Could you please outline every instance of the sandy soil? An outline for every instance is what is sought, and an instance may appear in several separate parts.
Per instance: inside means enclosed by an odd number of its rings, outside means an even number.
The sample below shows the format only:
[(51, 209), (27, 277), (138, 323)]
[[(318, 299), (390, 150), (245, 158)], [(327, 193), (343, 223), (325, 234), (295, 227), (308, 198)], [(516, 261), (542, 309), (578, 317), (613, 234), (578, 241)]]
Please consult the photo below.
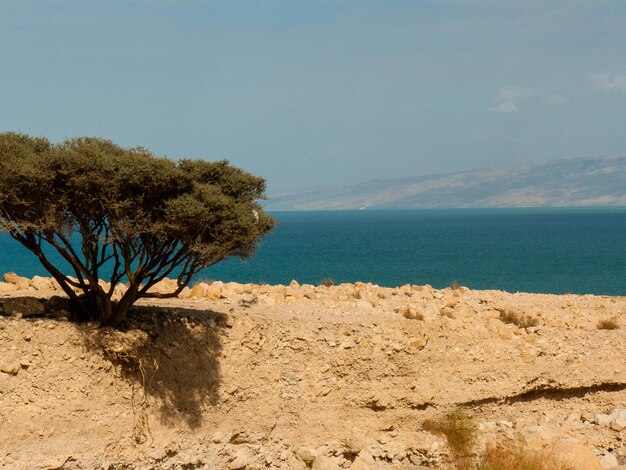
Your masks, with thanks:
[[(430, 286), (404, 286), (393, 289), (358, 283), (335, 286), (267, 286), (228, 284), (197, 285), (176, 300), (141, 302), (122, 330), (97, 328), (97, 324), (73, 324), (65, 320), (61, 301), (42, 302), (59, 293), (40, 279), (0, 283), (0, 371), (0, 467), (21, 469), (130, 468), (214, 469), (309, 468), (398, 469), (445, 468), (450, 457), (445, 438), (425, 431), (421, 424), (459, 406), (466, 409), (479, 426), (478, 454), (487, 442), (514, 439), (538, 449), (565, 437), (574, 437), (600, 457), (605, 467), (626, 463), (626, 425), (618, 411), (626, 408), (626, 298), (570, 295), (557, 296), (458, 289), (433, 290)], [(611, 330), (597, 328), (602, 320), (612, 320), (619, 328)]]

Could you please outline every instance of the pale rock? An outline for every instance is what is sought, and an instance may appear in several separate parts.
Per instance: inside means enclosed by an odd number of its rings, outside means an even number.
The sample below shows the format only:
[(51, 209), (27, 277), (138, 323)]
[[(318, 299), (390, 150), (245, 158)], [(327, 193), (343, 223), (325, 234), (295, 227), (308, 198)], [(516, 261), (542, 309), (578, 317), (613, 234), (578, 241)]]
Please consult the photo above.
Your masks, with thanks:
[(4, 313), (7, 315), (20, 315), (24, 317), (30, 316), (43, 315), (46, 310), (42, 301), (33, 297), (18, 297), (16, 298), (9, 298), (5, 299), (3, 307)]
[(300, 287), (300, 285), (295, 279), (290, 282), (289, 287), (293, 288), (295, 289)]
[(257, 302), (258, 300), (257, 296), (253, 294), (249, 293), (246, 293), (241, 296), (239, 303), (245, 306), (249, 306)]
[(256, 459), (256, 457), (253, 451), (247, 447), (242, 447), (237, 450), (235, 455), (235, 459), (228, 465), (229, 470), (236, 470), (245, 469), (249, 467), (253, 464)]
[(30, 288), (30, 279), (20, 276), (13, 272), (9, 272), (4, 274), (3, 279), (4, 282), (12, 284), (17, 286), (18, 290), (24, 290)]
[(358, 434), (356, 430), (353, 430), (343, 441), (344, 453), (352, 455), (356, 455), (360, 453), (364, 446), (364, 441), (362, 437)]
[(245, 286), (235, 282), (228, 282), (223, 285), (223, 297), (231, 297), (234, 295), (239, 295), (245, 293), (246, 289)]
[(597, 456), (591, 450), (574, 439), (569, 438), (558, 441), (552, 445), (549, 452), (552, 457), (559, 462), (570, 467), (573, 470), (603, 470), (603, 466)]
[(115, 286), (112, 296), (112, 300), (117, 301), (121, 299), (126, 292), (128, 288), (125, 284), (121, 283)]
[(7, 374), (12, 375), (17, 375), (21, 368), (22, 367), (19, 360), (14, 357), (5, 357), (0, 359), (0, 371)]
[(373, 457), (370, 453), (363, 449), (359, 454), (350, 467), (350, 469), (355, 470), (372, 470), (376, 468), (376, 463)]
[(545, 424), (531, 426), (524, 428), (521, 433), (522, 436), (526, 445), (532, 448), (539, 449), (552, 442), (559, 436), (560, 432), (559, 428), (549, 423), (543, 423)]
[(296, 449), (295, 453), (296, 457), (307, 465), (311, 465), (317, 456), (315, 449), (305, 446), (301, 446)]
[(610, 416), (611, 420), (610, 427), (615, 431), (623, 431), (626, 427), (626, 409), (622, 409), (616, 408), (611, 412)]
[(370, 302), (366, 300), (358, 300), (356, 304), (357, 307), (366, 310), (371, 310), (374, 308), (371, 302)]
[(411, 296), (413, 294), (413, 290), (411, 286), (412, 285), (407, 284), (400, 287), (401, 292), (407, 296)]
[(191, 290), (190, 296), (193, 298), (205, 298), (208, 291), (209, 285), (203, 282), (202, 282), (195, 284)]
[(17, 286), (13, 284), (5, 282), (0, 282), (0, 294), (3, 294), (12, 293), (18, 290)]
[(98, 280), (98, 285), (106, 292), (108, 292), (110, 288), (110, 283), (105, 281), (101, 279)]
[(212, 300), (217, 300), (221, 299), (222, 295), (222, 289), (223, 283), (218, 281), (209, 284), (206, 291), (206, 292), (204, 296), (205, 297)]
[(331, 458), (324, 456), (317, 456), (313, 462), (310, 470), (339, 470), (342, 468), (334, 462)]
[(273, 298), (266, 295), (263, 295), (259, 297), (259, 304), (267, 306), (272, 306), (276, 304), (276, 299)]
[(610, 415), (604, 414), (596, 414), (593, 419), (593, 423), (603, 427), (609, 427), (611, 424), (612, 418)]
[(161, 294), (165, 295), (170, 294), (176, 291), (178, 287), (178, 283), (176, 279), (164, 278), (151, 287), (148, 291), (150, 293)]
[(30, 285), (35, 289), (39, 291), (43, 291), (54, 290), (53, 284), (50, 278), (39, 276), (34, 276), (30, 282)]
[(603, 467), (605, 468), (609, 468), (616, 467), (619, 465), (619, 461), (615, 455), (611, 453), (607, 453), (600, 458), (600, 462)]
[(191, 289), (187, 286), (186, 285), (178, 295), (177, 297), (180, 299), (187, 299), (191, 297)]

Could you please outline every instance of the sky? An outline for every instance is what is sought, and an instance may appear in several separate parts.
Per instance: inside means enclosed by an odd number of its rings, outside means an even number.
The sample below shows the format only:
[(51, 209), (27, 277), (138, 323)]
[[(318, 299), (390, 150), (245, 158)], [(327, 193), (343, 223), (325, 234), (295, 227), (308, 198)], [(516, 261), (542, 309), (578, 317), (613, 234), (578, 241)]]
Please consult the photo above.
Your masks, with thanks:
[(266, 178), (270, 196), (312, 187), (345, 185), (374, 179), (525, 165), (558, 159), (591, 156), (626, 156), (626, 2), (602, 0), (228, 0), (224, 1), (164, 0), (0, 0), (0, 131), (19, 131), (57, 141), (77, 136), (99, 136), (127, 147), (142, 146), (170, 158), (228, 159), (234, 164)]

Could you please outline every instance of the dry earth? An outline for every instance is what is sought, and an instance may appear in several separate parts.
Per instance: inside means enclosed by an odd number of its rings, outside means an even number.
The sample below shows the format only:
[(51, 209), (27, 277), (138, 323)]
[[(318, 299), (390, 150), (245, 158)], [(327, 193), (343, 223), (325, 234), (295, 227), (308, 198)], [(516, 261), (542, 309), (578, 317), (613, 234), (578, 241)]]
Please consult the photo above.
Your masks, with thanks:
[[(479, 425), (479, 441), (474, 450), (479, 454), (487, 442), (517, 440), (532, 448), (543, 448), (562, 438), (574, 438), (594, 452), (606, 468), (626, 463), (626, 298), (585, 295), (544, 295), (416, 286), (386, 288), (360, 283), (328, 287), (292, 284), (288, 286), (200, 284), (173, 300), (141, 302), (122, 331), (68, 322), (60, 299), (49, 280), (8, 275), (0, 288), (0, 467), (22, 469), (162, 468), (181, 469), (395, 469), (446, 468), (450, 459), (445, 438), (425, 431), (421, 424), (459, 406), (467, 410)], [(613, 320), (619, 329), (598, 329), (601, 320)], [(167, 281), (157, 287), (167, 291)]]

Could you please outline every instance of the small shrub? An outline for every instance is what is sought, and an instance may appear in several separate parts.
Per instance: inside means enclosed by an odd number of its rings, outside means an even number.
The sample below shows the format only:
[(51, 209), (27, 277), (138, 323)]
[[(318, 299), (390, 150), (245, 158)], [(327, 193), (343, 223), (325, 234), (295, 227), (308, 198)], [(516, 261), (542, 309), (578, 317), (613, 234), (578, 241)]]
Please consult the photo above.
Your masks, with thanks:
[(499, 319), (504, 323), (513, 324), (521, 328), (525, 328), (537, 326), (539, 322), (536, 318), (528, 315), (524, 315), (514, 311), (506, 309), (499, 309), (500, 313)]
[(453, 280), (450, 284), (449, 288), (450, 287), (453, 290), (459, 290), (463, 287), (455, 280)]
[(544, 452), (535, 451), (511, 444), (490, 444), (480, 459), (476, 467), (477, 470), (573, 470), (571, 467), (558, 462)]
[(410, 306), (406, 306), (402, 311), (403, 318), (410, 319), (423, 320), (424, 318), (423, 314), (419, 312), (414, 308)]
[(604, 330), (614, 330), (619, 329), (619, 325), (617, 321), (613, 319), (606, 319), (599, 321), (597, 325), (597, 329)]
[(327, 278), (323, 280), (322, 280), (320, 284), (321, 285), (326, 287), (330, 287), (334, 286), (334, 282), (331, 278)]
[(453, 456), (457, 463), (457, 468), (463, 469), (470, 468), (470, 453), (476, 441), (476, 431), (477, 427), (474, 421), (470, 415), (462, 409), (456, 408), (438, 420), (425, 420), (422, 427), (427, 431), (445, 436)]

